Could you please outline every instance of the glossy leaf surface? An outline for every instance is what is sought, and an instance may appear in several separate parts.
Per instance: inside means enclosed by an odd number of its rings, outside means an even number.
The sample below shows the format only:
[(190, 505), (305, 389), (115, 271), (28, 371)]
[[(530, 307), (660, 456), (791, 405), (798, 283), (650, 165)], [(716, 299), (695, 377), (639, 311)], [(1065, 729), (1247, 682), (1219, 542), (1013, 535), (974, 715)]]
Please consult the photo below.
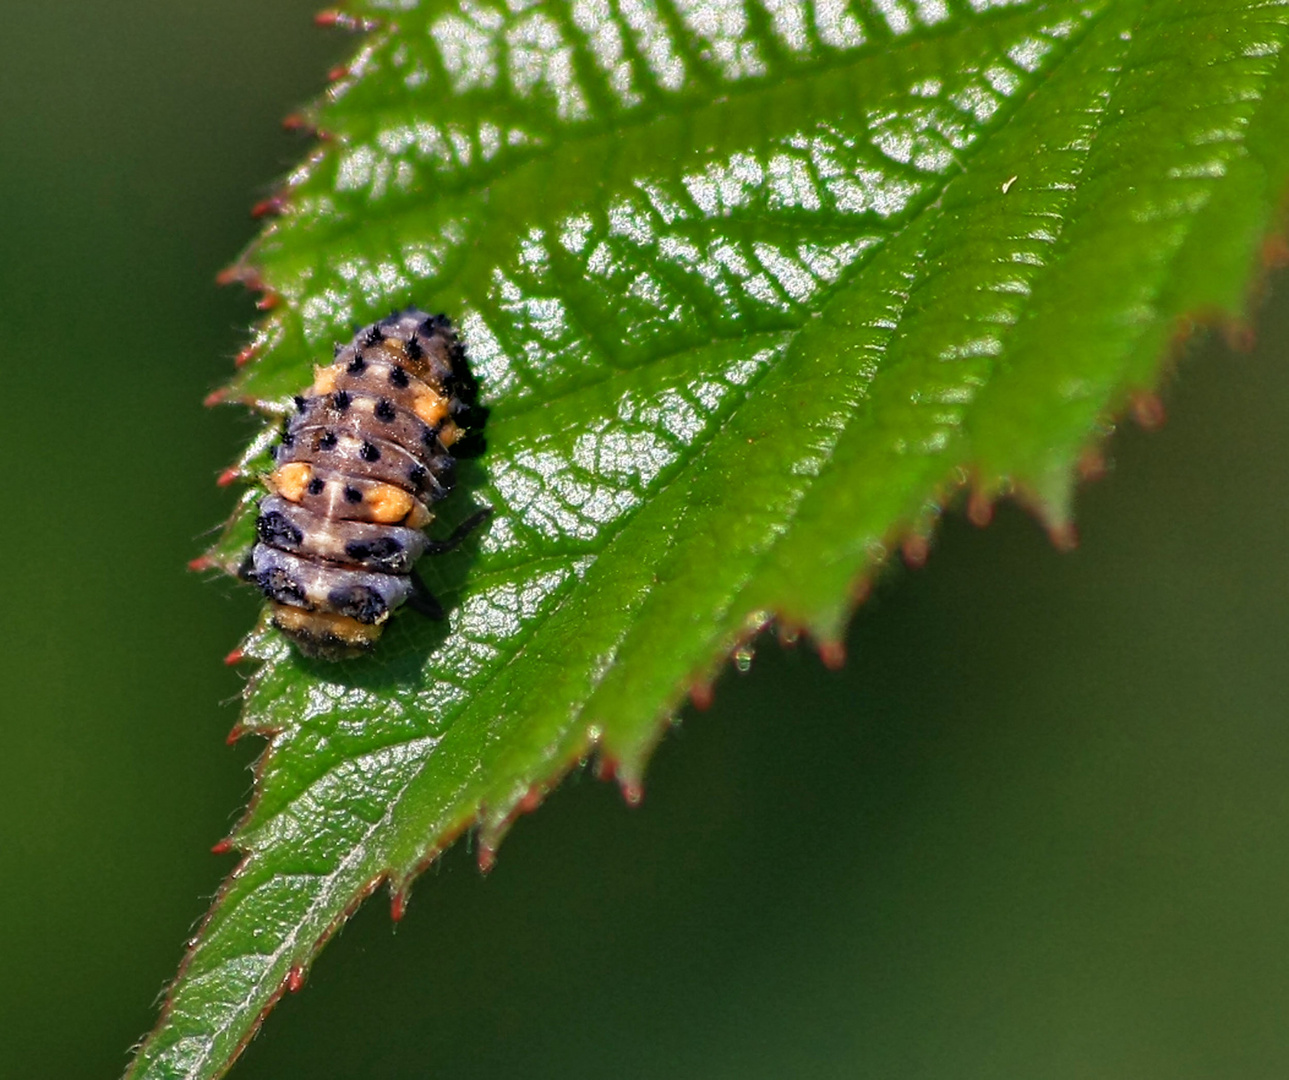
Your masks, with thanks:
[[(410, 303), (451, 314), (463, 330), (489, 409), (485, 453), (469, 462), (433, 533), (443, 534), (480, 503), (496, 508), (490, 527), (469, 549), (422, 565), (452, 612), (446, 625), (399, 614), (374, 658), (338, 665), (303, 660), (272, 632), (257, 632), (246, 651), (263, 663), (249, 685), (242, 729), (270, 736), (253, 806), (232, 840), (245, 857), (220, 894), (130, 1075), (151, 1078), (219, 1076), (283, 988), (297, 983), (322, 941), (377, 884), (388, 879), (399, 911), (415, 873), (464, 830), (477, 825), (485, 862), (511, 819), (593, 753), (635, 798), (648, 752), (684, 696), (770, 618), (835, 644), (861, 584), (902, 537), (928, 533), (943, 503), (970, 482), (982, 507), (999, 492), (1020, 491), (1056, 529), (1066, 526), (1076, 465), (1135, 393), (1149, 391), (1186, 317), (1239, 314), (1289, 168), (1289, 83), (1282, 58), (1289, 7), (1215, 0), (965, 3), (936, 0), (595, 0), (502, 4), (401, 1), (352, 5), (349, 14), (378, 24), (311, 120), (328, 137), (283, 189), (278, 216), (235, 269), (274, 302), (227, 397), (278, 415), (351, 326)], [(250, 542), (251, 488), (210, 562), (232, 570)], [(273, 423), (240, 463), (248, 478), (265, 467)]]

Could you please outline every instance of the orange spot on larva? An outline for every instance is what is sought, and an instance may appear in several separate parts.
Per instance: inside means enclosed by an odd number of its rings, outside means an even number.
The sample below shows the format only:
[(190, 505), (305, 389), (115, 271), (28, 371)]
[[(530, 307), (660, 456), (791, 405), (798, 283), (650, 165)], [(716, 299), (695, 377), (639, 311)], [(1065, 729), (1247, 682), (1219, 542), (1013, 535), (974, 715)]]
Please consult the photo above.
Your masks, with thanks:
[(329, 394), (335, 390), (336, 382), (339, 372), (338, 365), (332, 365), (327, 367), (315, 367), (315, 378), (312, 388), (312, 393), (319, 396)]
[(388, 484), (377, 484), (365, 497), (365, 502), (368, 507), (372, 521), (382, 524), (392, 524), (400, 521), (406, 517), (417, 502), (408, 492)]
[[(432, 390), (427, 390), (417, 395), (413, 402), (413, 410), (420, 419), (430, 426), (435, 426), (448, 415), (448, 403), (446, 399)], [(441, 442), (443, 437), (441, 432), (440, 437)]]
[(292, 462), (280, 467), (271, 474), (268, 480), (270, 486), (282, 497), (292, 502), (300, 502), (312, 477), (312, 469), (308, 463)]

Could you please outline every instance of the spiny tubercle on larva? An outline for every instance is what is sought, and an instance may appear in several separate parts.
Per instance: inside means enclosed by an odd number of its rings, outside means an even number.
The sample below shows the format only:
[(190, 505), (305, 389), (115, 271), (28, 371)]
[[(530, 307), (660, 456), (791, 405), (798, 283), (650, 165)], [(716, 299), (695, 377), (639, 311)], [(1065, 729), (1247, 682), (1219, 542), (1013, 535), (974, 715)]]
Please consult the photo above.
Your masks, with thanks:
[(313, 385), (294, 399), (295, 409), (273, 451), (276, 467), (265, 480), (271, 492), (259, 502), (255, 543), (246, 572), (271, 601), (271, 622), (308, 655), (335, 660), (371, 649), (393, 609), (420, 596), (422, 610), (437, 611), (437, 604), (413, 575), (413, 564), (427, 549), (446, 550), (448, 543), (433, 544), (420, 530), (434, 519), (430, 507), (452, 490), (455, 462), (449, 449), (461, 434), (457, 421), (467, 409), (457, 392), (468, 380), (464, 352), (448, 319), (412, 308), (359, 330), (348, 344), (337, 346), (333, 364), (316, 368)]

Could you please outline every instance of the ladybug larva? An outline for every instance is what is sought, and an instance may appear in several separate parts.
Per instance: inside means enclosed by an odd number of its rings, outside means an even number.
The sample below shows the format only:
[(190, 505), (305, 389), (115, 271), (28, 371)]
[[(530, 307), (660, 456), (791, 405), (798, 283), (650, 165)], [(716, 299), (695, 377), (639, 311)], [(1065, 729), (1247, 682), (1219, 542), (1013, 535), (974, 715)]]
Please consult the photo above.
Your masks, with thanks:
[(421, 531), (434, 518), (429, 507), (449, 493), (456, 464), (450, 449), (461, 435), (471, 381), (460, 344), (449, 320), (411, 308), (359, 330), (349, 344), (337, 347), (333, 364), (315, 369), (313, 386), (295, 399), (295, 410), (273, 451), (275, 468), (265, 481), (270, 492), (258, 503), (257, 538), (244, 572), (270, 599), (269, 620), (308, 656), (336, 659), (357, 655), (373, 647), (391, 613), (405, 602), (428, 616), (441, 619), (444, 611), (413, 571), (422, 554), (447, 552), (458, 545), (490, 512), (487, 508), (466, 520), (446, 540), (432, 541)]

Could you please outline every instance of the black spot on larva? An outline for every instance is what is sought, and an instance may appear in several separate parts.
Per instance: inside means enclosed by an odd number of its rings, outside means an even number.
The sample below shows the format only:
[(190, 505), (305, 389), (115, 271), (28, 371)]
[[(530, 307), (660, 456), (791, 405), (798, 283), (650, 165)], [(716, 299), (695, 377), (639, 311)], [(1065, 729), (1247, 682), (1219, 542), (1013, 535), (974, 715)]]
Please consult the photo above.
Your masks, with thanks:
[(293, 399), (297, 411), (301, 413), (305, 411), (307, 404), (306, 398), (301, 395), (295, 395)]
[(373, 324), (367, 330), (363, 340), (364, 345), (371, 347), (379, 344), (385, 340), (386, 336), (378, 324)]
[(419, 330), (427, 336), (433, 336), (437, 333), (444, 330), (450, 330), (450, 323), (446, 316), (441, 314), (427, 317), (421, 324)]
[(261, 588), (270, 598), (284, 604), (303, 605), (305, 598), (304, 590), (281, 568), (273, 567), (260, 574), (259, 583)]
[(373, 560), (379, 562), (386, 560), (401, 553), (404, 549), (403, 543), (391, 537), (380, 537), (371, 541), (349, 541), (345, 546), (345, 552), (348, 557), (360, 562)]
[(424, 483), (427, 477), (427, 469), (423, 466), (418, 464), (414, 466), (409, 470), (408, 477), (411, 482), (419, 489)]
[(355, 504), (362, 502), (363, 496), (361, 491), (351, 486), (346, 486), (344, 490), (344, 497), (347, 502)]
[(303, 539), (302, 531), (277, 510), (260, 516), (256, 523), (256, 529), (259, 539), (270, 546), (285, 549), (298, 547)]
[(399, 388), (406, 388), (409, 384), (409, 376), (407, 371), (401, 366), (393, 366), (390, 372), (389, 379), (391, 384)]
[(378, 592), (366, 586), (354, 585), (334, 589), (328, 595), (328, 603), (338, 613), (349, 616), (369, 625), (377, 622), (387, 609), (385, 601)]
[(332, 397), (332, 405), (335, 410), (340, 412), (344, 412), (350, 407), (351, 401), (350, 395), (347, 391), (341, 390), (334, 393)]
[(380, 450), (375, 446), (368, 442), (364, 442), (360, 450), (360, 455), (364, 461), (373, 462), (380, 460), (381, 456)]
[(377, 403), (374, 409), (374, 415), (383, 422), (392, 422), (395, 418), (396, 414), (393, 404), (386, 399), (381, 398)]
[(366, 370), (366, 362), (362, 356), (358, 355), (348, 364), (346, 369), (349, 374), (354, 375), (360, 375)]
[(317, 495), (321, 494), (325, 486), (324, 481), (315, 477), (309, 483), (307, 487), (308, 494)]
[(286, 448), (291, 448), (295, 443), (295, 436), (290, 430), (284, 430), (281, 436), (281, 445)]
[(331, 450), (336, 447), (338, 440), (337, 435), (331, 431), (325, 431), (318, 441), (318, 448), (324, 450)]
[(421, 359), (424, 355), (424, 350), (417, 338), (414, 336), (405, 343), (405, 350), (408, 357), (414, 361)]

